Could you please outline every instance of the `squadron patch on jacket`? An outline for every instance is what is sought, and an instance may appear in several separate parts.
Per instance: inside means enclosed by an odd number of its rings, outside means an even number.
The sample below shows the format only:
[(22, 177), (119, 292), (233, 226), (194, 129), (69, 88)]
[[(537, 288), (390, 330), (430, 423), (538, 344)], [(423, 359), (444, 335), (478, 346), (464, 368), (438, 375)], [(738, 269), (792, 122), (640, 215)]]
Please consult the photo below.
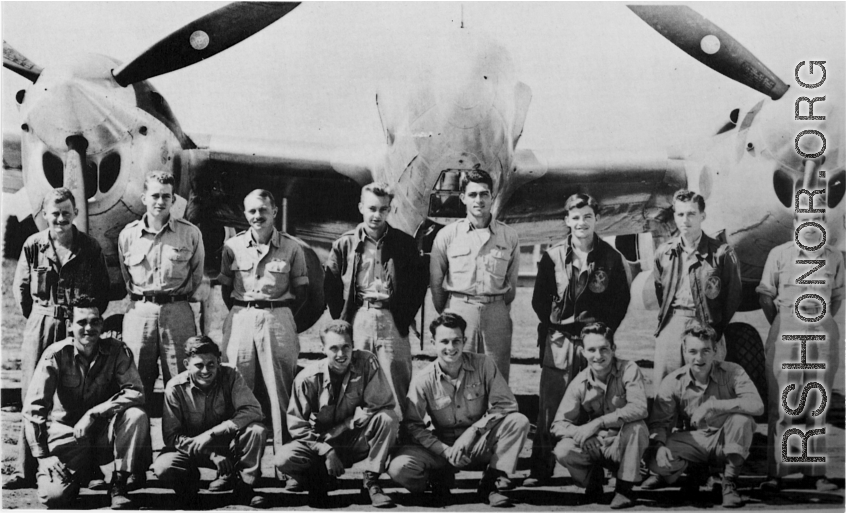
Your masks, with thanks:
[(721, 284), (720, 277), (714, 275), (709, 277), (706, 283), (705, 290), (705, 294), (708, 299), (716, 299), (720, 295), (721, 289)]
[(600, 293), (604, 292), (607, 288), (609, 283), (609, 279), (608, 274), (604, 269), (598, 267), (594, 272), (589, 283), (589, 288), (591, 292), (596, 293)]

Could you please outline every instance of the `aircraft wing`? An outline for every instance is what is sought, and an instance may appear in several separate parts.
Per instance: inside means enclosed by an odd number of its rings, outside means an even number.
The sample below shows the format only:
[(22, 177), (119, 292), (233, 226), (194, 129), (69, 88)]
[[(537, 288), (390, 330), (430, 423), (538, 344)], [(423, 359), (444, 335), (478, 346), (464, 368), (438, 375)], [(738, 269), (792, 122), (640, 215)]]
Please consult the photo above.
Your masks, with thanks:
[[(312, 244), (328, 245), (361, 220), (357, 209), (361, 185), (371, 182), (378, 155), (382, 154), (381, 149), (358, 146), (354, 148), (299, 142), (191, 134), (191, 138), (198, 148), (183, 151), (182, 170), (189, 169), (189, 180), (181, 179), (181, 189), (186, 193), (191, 192), (187, 217), (199, 225), (208, 219), (240, 230), (246, 228), (241, 201), (248, 192), (258, 188), (269, 190), (276, 197), (279, 207), (286, 211), (287, 222), (290, 232)], [(283, 209), (283, 197), (288, 208)]]
[(602, 205), (596, 229), (602, 236), (643, 233), (650, 231), (667, 231), (666, 222), (670, 221), (668, 210), (673, 192), (686, 186), (685, 160), (662, 153), (643, 152), (589, 151), (583, 153), (547, 151), (518, 150), (514, 158), (517, 188), (498, 215), (499, 219), (515, 227), (521, 235), (523, 244), (547, 243), (560, 240), (566, 235), (564, 201), (569, 195), (580, 192), (592, 195)]

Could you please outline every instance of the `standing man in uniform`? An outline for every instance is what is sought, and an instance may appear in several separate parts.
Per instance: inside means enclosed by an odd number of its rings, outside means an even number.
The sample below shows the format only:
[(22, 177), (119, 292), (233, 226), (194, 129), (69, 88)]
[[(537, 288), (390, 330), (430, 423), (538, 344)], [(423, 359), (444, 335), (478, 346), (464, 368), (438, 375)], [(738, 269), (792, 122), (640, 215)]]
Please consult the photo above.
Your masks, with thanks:
[(467, 208), (467, 217), (445, 227), (436, 235), (431, 253), (430, 276), (433, 302), (438, 314), (448, 309), (462, 316), (467, 323), (465, 351), (491, 355), (508, 385), (511, 351), (512, 321), (510, 315), (510, 305), (516, 294), (520, 257), (517, 231), (492, 217), (491, 211), (494, 189), (493, 180), (487, 172), (475, 169), (465, 173), (461, 181), (460, 198)]
[(188, 302), (202, 282), (205, 253), (200, 230), (188, 221), (171, 216), (170, 210), (174, 200), (174, 176), (164, 171), (153, 171), (145, 177), (142, 199), (147, 211), (141, 219), (129, 224), (121, 231), (118, 241), (119, 258), (122, 274), (132, 301), (123, 321), (123, 339), (134, 355), (140, 376), (144, 385), (145, 397), (152, 398), (154, 385), (158, 374), (157, 362), (161, 359), (162, 377), (165, 383), (184, 370), (185, 351), (184, 344), (188, 338), (196, 335), (194, 312)]
[(320, 334), (326, 358), (311, 365), (299, 373), (294, 384), (294, 393), (288, 409), (288, 424), (293, 441), (285, 445), (277, 455), (275, 466), (305, 486), (314, 505), (326, 505), (327, 492), (332, 482), (356, 462), (365, 461), (361, 494), (369, 499), (375, 508), (393, 508), (394, 502), (381, 489), (378, 479), (385, 470), (387, 460), (397, 435), (399, 424), (392, 392), (375, 355), (367, 351), (353, 349), (352, 326), (344, 320), (333, 320), (322, 328)]
[(647, 400), (642, 373), (635, 362), (618, 359), (615, 355), (616, 348), (612, 329), (600, 322), (585, 325), (581, 333), (588, 368), (579, 373), (569, 386), (559, 409), (552, 427), (553, 434), (561, 439), (554, 449), (557, 460), (568, 469), (570, 476), (585, 488), (586, 498), (595, 499), (603, 494), (603, 467), (615, 469), (616, 473), (615, 495), (611, 503), (611, 509), (622, 509), (636, 505), (632, 488), (640, 479), (639, 465), (649, 442), (648, 430), (645, 420), (648, 416)]
[(655, 254), (654, 277), (656, 292), (660, 307), (659, 321), (656, 333), (656, 347), (654, 365), (653, 387), (657, 390), (663, 378), (683, 365), (683, 359), (681, 350), (682, 336), (688, 322), (695, 318), (701, 324), (710, 326), (717, 334), (719, 340), (716, 358), (722, 361), (727, 353), (722, 334), (741, 303), (741, 276), (736, 256), (732, 247), (708, 236), (702, 230), (701, 225), (706, 217), (704, 197), (689, 190), (679, 190), (673, 196), (674, 220), (680, 234), (656, 248)]
[[(786, 413), (782, 405), (782, 393), (789, 384), (795, 384), (795, 389), (786, 400), (788, 405), (796, 404), (800, 395), (799, 387), (811, 382), (821, 383), (826, 391), (832, 391), (839, 361), (843, 356), (839, 349), (839, 330), (835, 320), (844, 298), (845, 281), (843, 255), (821, 240), (821, 231), (811, 226), (800, 227), (805, 223), (825, 224), (824, 213), (794, 214), (794, 228), (799, 231), (799, 241), (814, 251), (808, 251), (797, 246), (794, 239), (772, 249), (766, 262), (761, 281), (757, 289), (760, 304), (771, 325), (766, 344), (766, 365), (768, 380), (768, 478), (761, 487), (770, 491), (779, 491), (782, 487), (781, 476), (799, 471), (804, 474), (804, 485), (822, 491), (834, 491), (838, 486), (826, 477), (826, 463), (782, 463), (782, 434), (793, 425), (794, 418)], [(813, 405), (821, 404), (821, 396), (813, 390), (807, 400), (805, 411), (798, 419), (803, 419), (804, 431), (826, 427), (827, 410), (818, 413)], [(781, 335), (824, 336), (824, 340), (806, 340), (805, 360), (810, 363), (823, 363), (827, 367), (822, 370), (782, 369), (782, 363), (800, 363), (800, 340), (783, 341)], [(830, 428), (828, 433), (809, 437), (808, 456), (827, 455), (827, 437), (834, 431)], [(795, 312), (795, 302), (804, 294), (816, 294), (826, 302), (826, 312), (822, 312), (819, 300), (806, 299), (797, 305), (798, 312), (808, 319), (820, 318), (812, 322), (801, 321)], [(792, 436), (793, 448), (789, 451), (793, 457), (799, 453), (798, 436)], [(814, 269), (815, 273), (804, 279), (818, 283), (798, 284), (796, 280)], [(818, 271), (813, 261), (825, 264)], [(806, 264), (797, 264), (804, 259)]]
[[(694, 322), (682, 334), (686, 365), (672, 372), (664, 379), (659, 387), (648, 422), (650, 430), (651, 448), (648, 464), (651, 470), (672, 485), (691, 464), (700, 467), (689, 472), (689, 480), (683, 488), (683, 495), (690, 495), (699, 491), (700, 482), (697, 478), (705, 466), (723, 465), (722, 506), (728, 508), (742, 507), (743, 503), (737, 489), (737, 481), (744, 463), (748, 456), (756, 425), (752, 417), (762, 414), (764, 405), (753, 382), (741, 366), (733, 363), (716, 360), (717, 335), (711, 327)], [(681, 416), (684, 429), (674, 431)]]
[(219, 278), (223, 299), (230, 311), (224, 325), (223, 344), (228, 361), (238, 369), (248, 386), (260, 400), (265, 416), (271, 419), (273, 428), (274, 450), (278, 456), (282, 445), (290, 439), (286, 423), (286, 412), (296, 371), (300, 346), (294, 315), (307, 300), (309, 282), (304, 252), (296, 240), (274, 228), (277, 207), (273, 195), (266, 190), (258, 189), (249, 193), (244, 199), (244, 214), (251, 228), (227, 240), (224, 245)]
[(541, 486), (547, 483), (554, 473), (555, 461), (552, 452), (554, 442), (550, 433), (550, 426), (569, 384), (586, 365), (582, 356), (581, 330), (587, 323), (602, 322), (614, 332), (625, 317), (630, 299), (629, 285), (622, 255), (595, 234), (599, 204), (589, 195), (574, 194), (565, 201), (566, 218), (565, 222), (571, 232), (567, 239), (549, 248), (540, 260), (531, 304), (539, 319), (539, 336), (542, 369), (539, 390), (539, 413), (534, 441), (530, 477), (525, 480), (524, 486)]
[[(66, 322), (70, 320), (70, 306), (77, 297), (86, 296), (93, 299), (101, 315), (107, 308), (110, 282), (106, 264), (99, 243), (93, 238), (79, 231), (73, 224), (78, 212), (72, 192), (64, 186), (47, 193), (42, 202), (42, 214), (48, 225), (47, 229), (31, 236), (25, 242), (15, 273), (13, 292), (23, 314), (27, 321), (21, 346), (21, 395), (25, 397), (30, 385), (32, 374), (45, 348), (67, 337)], [(3, 485), (6, 489), (30, 488), (35, 486), (36, 463), (22, 429), (18, 442), (18, 456), (16, 474)], [(98, 466), (91, 478), (100, 482), (98, 488), (106, 485)]]
[(38, 493), (40, 501), (50, 509), (70, 509), (92, 465), (115, 460), (110, 495), (112, 509), (125, 509), (133, 507), (128, 494), (128, 476), (143, 474), (151, 462), (152, 456), (149, 440), (149, 420), (143, 409), (144, 399), (142, 384), (130, 351), (125, 344), (111, 338), (100, 338), (103, 324), (99, 306), (89, 298), (78, 296), (72, 305), (71, 336), (46, 348), (32, 378), (23, 406), (24, 429), (33, 454), (38, 460)]
[(332, 318), (345, 320), (353, 324), (354, 347), (375, 353), (391, 386), (396, 405), (396, 413), (402, 419), (402, 411), (412, 374), (411, 350), (408, 338), (409, 327), (425, 296), (428, 283), (427, 269), (423, 266), (414, 238), (390, 226), (387, 221), (393, 195), (387, 183), (376, 182), (363, 186), (358, 207), (364, 221), (355, 229), (344, 234), (334, 243), (325, 266), (325, 296)]
[[(394, 481), (415, 493), (422, 493), (430, 482), (437, 500), (449, 500), (455, 469), (484, 465), (485, 469), (477, 490), (480, 501), (493, 507), (511, 507), (513, 502), (499, 490), (507, 487), (508, 475), (515, 472), (519, 455), (526, 441), (530, 426), (528, 419), (518, 411), (517, 401), (490, 356), (463, 351), (466, 324), (462, 316), (446, 311), (432, 321), (430, 328), (437, 359), (416, 376), (411, 385), (403, 425), (413, 443), (399, 449), (392, 459), (388, 472)], [(429, 430), (424, 419), (429, 416), (433, 428)]]
[(208, 485), (213, 492), (235, 489), (235, 504), (261, 508), (267, 505), (266, 498), (254, 494), (255, 481), (261, 476), (261, 461), (265, 446), (266, 434), (261, 407), (237, 370), (220, 364), (221, 352), (213, 340), (206, 336), (191, 337), (186, 344), (187, 370), (170, 381), (166, 386), (162, 425), (165, 448), (153, 465), (156, 475), (175, 490), (180, 509), (196, 508), (200, 476), (199, 467), (216, 468), (220, 477)]

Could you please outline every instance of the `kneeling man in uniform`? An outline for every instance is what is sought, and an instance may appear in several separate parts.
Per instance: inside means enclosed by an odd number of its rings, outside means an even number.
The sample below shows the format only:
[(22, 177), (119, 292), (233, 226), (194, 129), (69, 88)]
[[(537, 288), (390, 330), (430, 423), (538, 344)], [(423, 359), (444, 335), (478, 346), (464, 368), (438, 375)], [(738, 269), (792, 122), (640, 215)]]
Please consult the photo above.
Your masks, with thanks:
[(588, 499), (603, 494), (603, 466), (617, 470), (615, 492), (611, 505), (612, 509), (628, 508), (635, 504), (632, 488), (640, 479), (639, 464), (649, 442), (648, 429), (644, 420), (648, 415), (647, 402), (642, 373), (635, 362), (616, 358), (612, 329), (600, 322), (586, 325), (580, 332), (588, 367), (577, 375), (568, 387), (554, 420), (551, 431), (553, 435), (562, 438), (553, 450), (558, 462), (567, 468), (572, 478), (584, 487)]
[(215, 342), (207, 336), (195, 336), (186, 341), (186, 370), (169, 381), (165, 388), (162, 427), (165, 449), (153, 465), (156, 475), (175, 490), (179, 503), (187, 509), (196, 505), (200, 474), (199, 467), (216, 468), (219, 477), (209, 485), (209, 491), (235, 490), (235, 503), (254, 507), (265, 507), (266, 499), (253, 493), (254, 482), (261, 476), (261, 461), (268, 432), (262, 423), (264, 417), (259, 403), (239, 372), (234, 368), (220, 365), (221, 351)]
[[(659, 388), (648, 423), (650, 428), (653, 449), (649, 464), (651, 470), (672, 484), (692, 465), (724, 464), (723, 493), (723, 506), (728, 508), (741, 507), (743, 503), (737, 491), (737, 481), (742, 465), (748, 456), (756, 424), (752, 417), (763, 413), (764, 405), (754, 384), (742, 367), (733, 363), (715, 360), (717, 335), (713, 329), (695, 322), (689, 325), (683, 333), (683, 353), (687, 364), (665, 377)], [(689, 479), (696, 486), (682, 490), (689, 493), (699, 491), (698, 479)], [(685, 429), (671, 433), (681, 415)], [(689, 471), (690, 477), (701, 472)]]
[(335, 320), (328, 323), (320, 332), (326, 358), (304, 369), (295, 377), (293, 393), (288, 409), (287, 422), (293, 441), (283, 446), (276, 462), (278, 470), (294, 478), (309, 491), (310, 498), (316, 506), (325, 503), (328, 489), (336, 477), (341, 475), (356, 462), (365, 461), (362, 494), (368, 497), (374, 507), (391, 507), (395, 504), (383, 491), (377, 482), (380, 474), (385, 471), (386, 461), (394, 443), (399, 426), (391, 385), (381, 370), (376, 356), (368, 351), (353, 349), (353, 329), (347, 321)]
[[(517, 401), (493, 359), (489, 355), (464, 352), (466, 321), (457, 314), (444, 312), (429, 325), (438, 359), (413, 378), (404, 413), (403, 426), (413, 444), (402, 447), (393, 458), (388, 471), (393, 480), (414, 493), (424, 492), (429, 481), (438, 500), (449, 500), (452, 480), (456, 469), (486, 465), (478, 489), (479, 500), (494, 507), (509, 507), (512, 501), (497, 489), (506, 487), (507, 475), (515, 472), (519, 455), (526, 441), (530, 426), (528, 419), (518, 411)], [(428, 430), (423, 419), (428, 414), (434, 430)]]
[(151, 449), (144, 441), (149, 439), (149, 423), (145, 411), (143, 386), (131, 352), (124, 343), (111, 338), (100, 338), (103, 323), (97, 303), (90, 298), (78, 295), (73, 304), (71, 337), (51, 345), (45, 350), (35, 370), (23, 405), (24, 429), (33, 455), (38, 461), (37, 481), (39, 500), (49, 508), (69, 508), (79, 492), (81, 482), (86, 483), (92, 460), (98, 464), (114, 460), (114, 469), (110, 491), (112, 509), (124, 509), (133, 506), (127, 494), (127, 480), (130, 473), (143, 475), (152, 460)]

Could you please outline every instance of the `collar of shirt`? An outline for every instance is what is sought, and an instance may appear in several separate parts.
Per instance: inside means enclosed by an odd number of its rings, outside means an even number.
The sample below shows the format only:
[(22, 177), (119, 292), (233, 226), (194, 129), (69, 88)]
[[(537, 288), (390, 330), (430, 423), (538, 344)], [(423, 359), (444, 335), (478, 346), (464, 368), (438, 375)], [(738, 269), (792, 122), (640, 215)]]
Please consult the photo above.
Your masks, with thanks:
[[(459, 377), (461, 377), (461, 369), (469, 372), (473, 372), (476, 370), (469, 358), (464, 351), (462, 354), (462, 364), (460, 369), (460, 373)], [(439, 383), (443, 379), (450, 379), (449, 375), (444, 372), (437, 360), (434, 363), (434, 368), (435, 376)]]
[[(102, 339), (97, 342), (97, 350), (91, 354), (94, 358), (87, 362), (91, 365), (94, 361), (98, 355), (108, 355), (110, 351), (108, 345)], [(75, 338), (73, 344), (71, 344), (72, 350), (72, 354), (75, 360), (81, 357), (87, 360), (89, 359), (81, 352), (76, 343)]]
[[(567, 240), (565, 258), (565, 263), (571, 263), (573, 259), (574, 248), (572, 242), (572, 235), (568, 235)], [(598, 245), (599, 238), (596, 233), (592, 236), (594, 237), (592, 248), (588, 253), (587, 259), (588, 263), (595, 261), (596, 252)]]
[[(692, 374), (690, 364), (682, 380), (682, 385), (686, 388), (693, 385), (694, 386), (701, 390), (705, 390), (709, 385), (708, 381), (705, 385), (702, 385), (696, 380)], [(723, 369), (718, 361), (713, 361), (709, 376), (709, 380), (720, 384), (719, 373), (723, 372)]]
[(688, 246), (681, 235), (679, 236), (678, 247), (680, 251), (684, 254), (690, 254), (696, 251), (699, 253), (703, 253), (701, 246), (700, 248), (702, 242), (704, 242), (702, 230), (699, 236), (691, 247)]
[[(268, 244), (279, 248), (281, 244), (281, 233), (275, 228), (273, 228), (273, 232), (269, 240)], [(255, 234), (251, 228), (248, 232), (249, 234), (247, 246), (250, 247), (259, 247), (260, 245), (255, 238)]]
[(607, 388), (608, 384), (612, 379), (612, 377), (617, 377), (622, 371), (621, 367), (622, 367), (621, 361), (615, 357), (613, 358), (609, 379), (606, 383), (604, 383), (595, 377), (593, 370), (589, 366), (587, 383), (593, 387), (598, 387), (603, 389)]
[[(44, 237), (38, 241), (38, 248), (41, 253), (46, 253), (48, 250), (53, 251), (54, 255), (52, 234), (50, 233), (49, 229), (44, 230)], [(79, 232), (76, 226), (72, 226), (72, 238), (71, 251), (72, 255), (77, 255), (79, 248)]]
[[(339, 393), (339, 397), (332, 398), (337, 403), (339, 398), (344, 395), (348, 384), (351, 377), (359, 375), (360, 372), (358, 368), (354, 365), (352, 353), (350, 357), (351, 361), (346, 373), (342, 376), (342, 384)], [(331, 395), (331, 373), (328, 362), (328, 357), (321, 361), (323, 377), (323, 387), (326, 391), (326, 395), (329, 399)], [(326, 406), (325, 404), (320, 404), (320, 408)], [(320, 397), (324, 397), (322, 393)]]
[(360, 244), (359, 247), (361, 248), (363, 243), (367, 240), (371, 241), (378, 246), (379, 244), (384, 242), (392, 228), (390, 225), (386, 224), (386, 229), (383, 234), (378, 240), (373, 238), (368, 235), (366, 229), (365, 231), (364, 223), (360, 223), (357, 228), (356, 232), (357, 238)]
[(205, 395), (209, 395), (217, 388), (221, 386), (222, 374), (219, 367), (218, 373), (216, 376), (214, 381), (210, 387), (206, 390), (202, 389), (196, 382), (194, 378), (193, 374), (189, 374), (188, 381), (190, 387), (197, 390)]
[(146, 212), (142, 217), (141, 221), (138, 226), (141, 232), (146, 232), (155, 235), (160, 234), (162, 230), (169, 229), (175, 232), (176, 230), (175, 223), (176, 223), (175, 219), (173, 215), (169, 215), (168, 220), (160, 231), (155, 231), (149, 227), (148, 219), (148, 215)]
[(496, 236), (499, 228), (497, 222), (492, 215), (490, 222), (487, 227), (483, 228), (475, 228), (469, 216), (457, 222), (459, 223), (464, 223), (464, 228), (465, 232), (469, 232), (473, 230), (486, 230), (486, 229)]

